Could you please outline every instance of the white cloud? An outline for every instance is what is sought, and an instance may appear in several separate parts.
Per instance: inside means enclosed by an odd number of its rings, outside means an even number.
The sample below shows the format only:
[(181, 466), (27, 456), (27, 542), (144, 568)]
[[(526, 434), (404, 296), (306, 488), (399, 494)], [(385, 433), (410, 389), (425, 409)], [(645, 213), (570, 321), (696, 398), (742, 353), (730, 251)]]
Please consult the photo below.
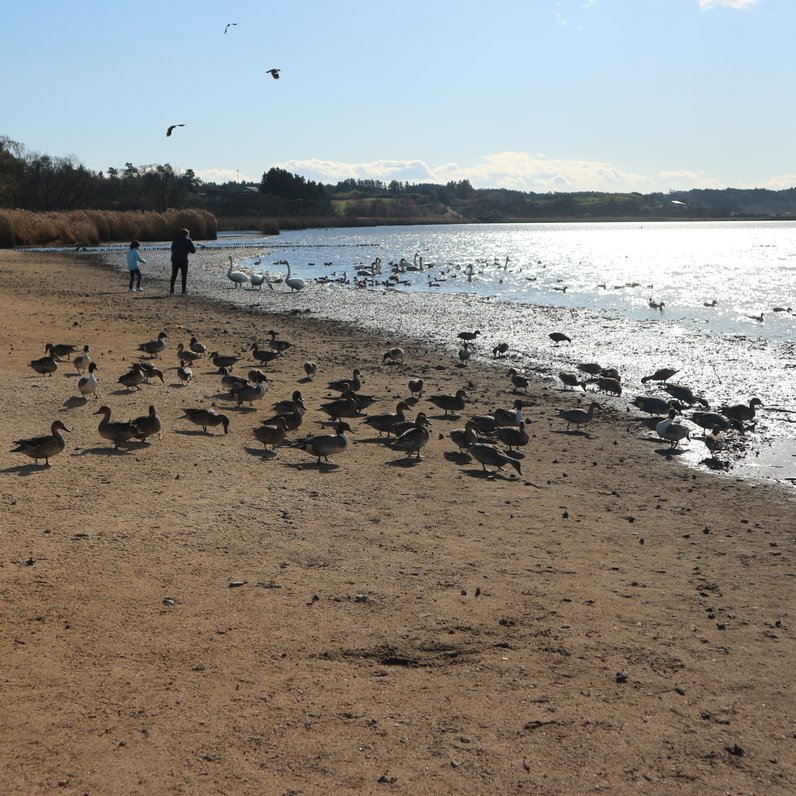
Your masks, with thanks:
[(253, 177), (239, 173), (237, 169), (221, 168), (212, 168), (208, 169), (203, 169), (195, 170), (196, 176), (204, 182), (222, 183), (238, 181), (251, 181), (260, 182), (262, 175)]
[(700, 173), (687, 170), (662, 170), (657, 173), (658, 182), (667, 190), (685, 190), (697, 188), (714, 189), (720, 189), (727, 186), (714, 179)]
[(725, 7), (739, 9), (747, 8), (757, 3), (759, 0), (699, 0), (699, 5), (701, 9), (708, 9), (720, 7)]

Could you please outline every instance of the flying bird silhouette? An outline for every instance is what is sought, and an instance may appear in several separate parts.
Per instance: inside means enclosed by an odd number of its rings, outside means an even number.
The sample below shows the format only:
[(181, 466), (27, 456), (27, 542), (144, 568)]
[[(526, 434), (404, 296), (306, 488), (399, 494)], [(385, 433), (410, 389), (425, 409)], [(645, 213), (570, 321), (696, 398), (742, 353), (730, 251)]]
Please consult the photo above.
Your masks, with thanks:
[(281, 69), (277, 68), (273, 68), (265, 71), (270, 74), (271, 74), (274, 79), (279, 79), (280, 77), (279, 73)]
[(175, 127), (181, 127), (186, 125), (182, 123), (180, 124), (175, 124), (171, 125), (167, 128), (166, 135), (168, 137), (170, 137)]
[(227, 23), (224, 30), (224, 32), (225, 36), (227, 32), (229, 27), (238, 25), (238, 23)]

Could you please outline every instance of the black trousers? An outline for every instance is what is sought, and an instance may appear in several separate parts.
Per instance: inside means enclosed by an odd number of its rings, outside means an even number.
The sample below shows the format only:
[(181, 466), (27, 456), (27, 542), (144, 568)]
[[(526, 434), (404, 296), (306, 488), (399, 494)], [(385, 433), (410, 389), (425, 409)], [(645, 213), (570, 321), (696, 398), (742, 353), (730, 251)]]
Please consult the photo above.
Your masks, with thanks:
[(129, 284), (129, 288), (132, 289), (135, 280), (137, 279), (137, 287), (140, 288), (141, 287), (142, 275), (140, 269), (130, 270), (129, 277), (130, 277)]
[(182, 293), (186, 293), (187, 277), (188, 263), (176, 263), (172, 262), (172, 271), (170, 283), (170, 293), (174, 293), (175, 284), (178, 272), (181, 274)]

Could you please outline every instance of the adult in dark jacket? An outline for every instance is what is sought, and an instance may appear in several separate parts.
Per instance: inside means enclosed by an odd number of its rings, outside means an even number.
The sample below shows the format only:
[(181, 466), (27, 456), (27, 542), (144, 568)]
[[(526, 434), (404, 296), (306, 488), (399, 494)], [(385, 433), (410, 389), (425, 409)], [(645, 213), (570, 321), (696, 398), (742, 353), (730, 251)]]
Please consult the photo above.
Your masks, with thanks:
[(182, 295), (188, 295), (187, 287), (188, 255), (196, 252), (195, 246), (190, 238), (190, 234), (188, 229), (182, 228), (173, 241), (171, 247), (171, 256), (172, 270), (170, 284), (170, 294), (174, 294), (175, 284), (178, 272), (181, 273)]

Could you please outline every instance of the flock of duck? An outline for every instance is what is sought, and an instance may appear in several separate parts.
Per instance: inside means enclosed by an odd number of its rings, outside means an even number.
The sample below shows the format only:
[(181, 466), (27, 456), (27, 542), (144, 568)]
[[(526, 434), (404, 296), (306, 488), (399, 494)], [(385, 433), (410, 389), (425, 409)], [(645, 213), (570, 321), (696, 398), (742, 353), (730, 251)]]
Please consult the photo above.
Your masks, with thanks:
[[(251, 433), (266, 450), (285, 444), (303, 449), (316, 458), (318, 465), (348, 450), (352, 422), (358, 418), (393, 448), (419, 460), (430, 438), (431, 420), (424, 410), (411, 419), (406, 414), (423, 399), (441, 411), (440, 420), (456, 420), (465, 412), (469, 398), (464, 387), (450, 394), (438, 393), (423, 398), (426, 386), (422, 378), (409, 378), (406, 397), (396, 403), (394, 412), (364, 413), (379, 397), (363, 393), (364, 372), (356, 366), (349, 377), (329, 381), (327, 397), (317, 409), (334, 428), (334, 433), (319, 433), (289, 441), (287, 436), (301, 429), (308, 408), (300, 390), (273, 404), (269, 413)], [(754, 422), (759, 399), (709, 412), (707, 401), (686, 386), (669, 381), (680, 371), (666, 366), (643, 378), (642, 383), (654, 382), (667, 396), (637, 395), (631, 403), (652, 418), (650, 422), (659, 437), (675, 448), (691, 436), (691, 429), (676, 417), (689, 411), (688, 420), (704, 431), (703, 440), (712, 454), (721, 448), (725, 432), (732, 429), (743, 431)], [(268, 387), (275, 383), (263, 369), (295, 348), (272, 328), (264, 345), (253, 342), (244, 355), (254, 363), (245, 377), (231, 373), (244, 356), (211, 351), (194, 336), (176, 346), (174, 366), (165, 369), (175, 373), (178, 385), (193, 383), (196, 363), (207, 360), (215, 367), (221, 390), (218, 400), (229, 400), (236, 409), (249, 409), (264, 401)], [(522, 448), (530, 442), (523, 412), (528, 404), (518, 396), (509, 407), (498, 407), (485, 414), (470, 416), (463, 427), (451, 430), (448, 436), (460, 453), (478, 461), (483, 469), (509, 466), (521, 474)], [(92, 360), (90, 345), (46, 344), (44, 356), (29, 362), (34, 372), (51, 378), (62, 364), (77, 370), (77, 391), (84, 402), (100, 397), (100, 367)], [(97, 429), (100, 437), (118, 447), (143, 442), (156, 435), (162, 438), (162, 424), (153, 404), (146, 414), (127, 421), (112, 420), (112, 409), (104, 404), (94, 413), (101, 416)], [(140, 391), (142, 384), (165, 383), (165, 372), (154, 364), (169, 346), (167, 333), (163, 330), (155, 337), (137, 346), (138, 358), (115, 382), (129, 391)], [(623, 393), (622, 377), (615, 368), (605, 368), (596, 363), (579, 363), (574, 371), (558, 373), (564, 389), (580, 388), (619, 398)], [(58, 419), (52, 423), (49, 434), (15, 441), (13, 451), (49, 465), (49, 460), (64, 451), (66, 425)], [(230, 430), (230, 416), (211, 406), (184, 407), (182, 418), (208, 433), (220, 427), (226, 435)], [(585, 407), (559, 409), (556, 416), (566, 424), (566, 431), (577, 433), (591, 422), (600, 404), (593, 400)], [(466, 367), (472, 351), (477, 348), (480, 329), (458, 333), (460, 367)], [(515, 394), (527, 393), (531, 379), (512, 366), (505, 375)], [(381, 353), (381, 364), (403, 364), (405, 349), (395, 346)], [(314, 361), (303, 362), (301, 382), (313, 382), (318, 368)], [(502, 341), (491, 348), (494, 361), (510, 356), (510, 346)], [(571, 341), (565, 333), (555, 331), (548, 336), (555, 345)]]

